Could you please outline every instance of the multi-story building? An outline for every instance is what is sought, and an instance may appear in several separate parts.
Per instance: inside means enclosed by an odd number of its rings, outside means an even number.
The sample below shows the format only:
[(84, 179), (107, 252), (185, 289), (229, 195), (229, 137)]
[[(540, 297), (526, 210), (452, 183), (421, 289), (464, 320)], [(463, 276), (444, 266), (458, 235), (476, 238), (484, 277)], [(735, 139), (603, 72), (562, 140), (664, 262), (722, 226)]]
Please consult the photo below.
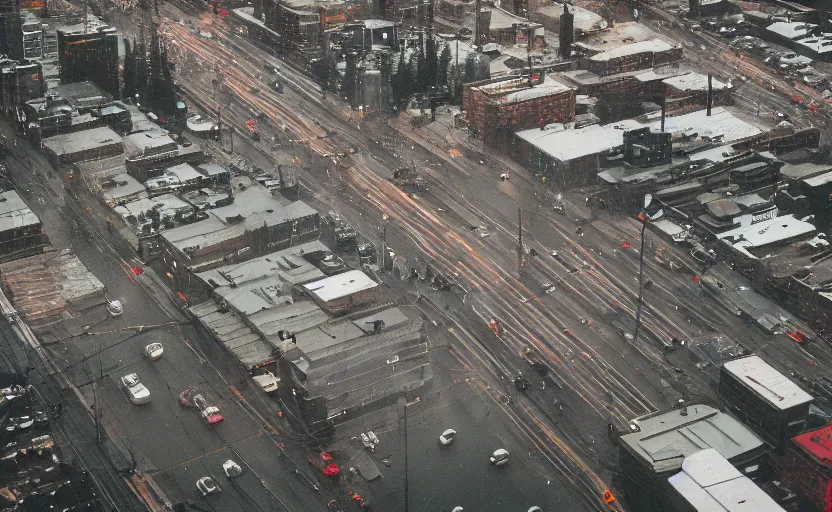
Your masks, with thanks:
[(58, 43), (58, 52), (61, 84), (67, 84), (89, 80), (114, 97), (119, 97), (120, 93), (118, 69), (118, 36), (115, 28), (104, 25), (90, 23), (60, 27), (57, 29)]

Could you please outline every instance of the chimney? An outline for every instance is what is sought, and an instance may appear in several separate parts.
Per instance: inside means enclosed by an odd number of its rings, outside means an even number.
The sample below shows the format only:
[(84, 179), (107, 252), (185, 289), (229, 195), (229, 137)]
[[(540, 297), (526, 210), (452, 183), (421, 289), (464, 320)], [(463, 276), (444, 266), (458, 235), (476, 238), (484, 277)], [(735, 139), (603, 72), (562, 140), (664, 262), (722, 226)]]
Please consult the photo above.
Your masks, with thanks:
[(475, 0), (475, 31), (474, 44), (477, 52), (480, 52), (480, 18), (481, 4), (481, 0)]
[(713, 90), (712, 81), (713, 77), (711, 72), (708, 75), (708, 81), (707, 104), (707, 116), (711, 116), (712, 107), (713, 99)]
[(696, 18), (700, 17), (700, 0), (689, 0), (689, 7), (688, 18)]
[(664, 134), (665, 128), (666, 106), (666, 94), (664, 94), (662, 99), (661, 110), (661, 118), (660, 131)]

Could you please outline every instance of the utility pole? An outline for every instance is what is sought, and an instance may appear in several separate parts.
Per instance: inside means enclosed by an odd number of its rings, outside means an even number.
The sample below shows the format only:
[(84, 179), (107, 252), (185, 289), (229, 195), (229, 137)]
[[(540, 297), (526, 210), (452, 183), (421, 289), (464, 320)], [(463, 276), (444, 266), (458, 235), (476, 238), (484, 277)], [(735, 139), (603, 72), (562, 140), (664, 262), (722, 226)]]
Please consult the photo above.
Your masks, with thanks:
[(518, 250), (518, 277), (522, 277), (523, 257), (524, 250), (523, 249), (523, 241), (522, 237), (523, 233), (522, 224), (522, 210), (518, 208), (518, 222), (519, 228), (518, 243), (519, 241)]

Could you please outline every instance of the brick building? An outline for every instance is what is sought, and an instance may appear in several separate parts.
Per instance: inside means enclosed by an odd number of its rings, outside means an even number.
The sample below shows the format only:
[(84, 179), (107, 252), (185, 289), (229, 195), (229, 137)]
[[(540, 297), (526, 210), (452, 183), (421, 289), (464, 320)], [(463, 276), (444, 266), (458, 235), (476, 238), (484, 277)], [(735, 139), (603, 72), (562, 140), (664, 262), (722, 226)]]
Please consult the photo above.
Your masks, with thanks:
[(559, 121), (564, 122), (575, 117), (575, 91), (549, 77), (541, 74), (530, 77), (516, 75), (466, 84), (463, 91), (463, 106), (471, 129), (487, 144), (501, 148), (508, 148), (513, 132), (540, 126), (541, 121), (546, 124)]
[(826, 426), (820, 429), (808, 432), (792, 438), (786, 452), (783, 470), (783, 480), (786, 486), (799, 496), (813, 505), (816, 510), (827, 512), (832, 510), (832, 426)]
[(656, 38), (625, 45), (593, 55), (580, 64), (580, 67), (588, 70), (600, 76), (616, 74), (648, 69), (663, 66), (681, 60), (683, 52), (681, 47)]

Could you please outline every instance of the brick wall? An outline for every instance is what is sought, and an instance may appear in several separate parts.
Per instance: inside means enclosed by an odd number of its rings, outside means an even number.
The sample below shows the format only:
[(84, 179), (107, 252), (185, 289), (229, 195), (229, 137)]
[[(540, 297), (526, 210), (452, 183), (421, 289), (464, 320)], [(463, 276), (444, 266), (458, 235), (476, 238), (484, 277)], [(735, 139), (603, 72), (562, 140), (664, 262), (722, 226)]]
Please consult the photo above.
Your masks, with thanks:
[(550, 95), (514, 103), (505, 103), (499, 98), (490, 97), (486, 94), (473, 88), (479, 84), (475, 83), (466, 86), (463, 92), (463, 105), (469, 125), (485, 143), (496, 147), (508, 149), (512, 134), (521, 130), (538, 127), (541, 118), (547, 123), (567, 120), (574, 116), (575, 106), (575, 95), (572, 89)]

